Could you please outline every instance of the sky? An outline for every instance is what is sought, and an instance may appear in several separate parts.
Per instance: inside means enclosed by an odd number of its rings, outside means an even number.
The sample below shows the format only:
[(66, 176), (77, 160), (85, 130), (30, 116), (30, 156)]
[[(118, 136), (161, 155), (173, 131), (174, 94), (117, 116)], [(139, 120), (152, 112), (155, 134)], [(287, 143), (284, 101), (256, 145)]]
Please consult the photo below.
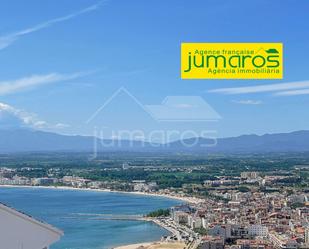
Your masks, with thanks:
[[(309, 4), (307, 0), (292, 1), (272, 0), (233, 0), (196, 0), (190, 1), (172, 0), (168, 1), (118, 0), (99, 1), (93, 0), (66, 0), (62, 1), (46, 0), (3, 0), (0, 4), (0, 127), (28, 127), (65, 134), (93, 135), (98, 130), (110, 137), (115, 136), (114, 131), (126, 129), (159, 130), (186, 130), (190, 129), (198, 134), (205, 130), (215, 132), (218, 137), (238, 136), (244, 134), (258, 134), (286, 132), (308, 129), (309, 119), (308, 111), (309, 101), (309, 19), (308, 14)], [(284, 78), (280, 80), (184, 80), (180, 78), (180, 46), (182, 42), (282, 42), (284, 47)], [(204, 100), (209, 110), (219, 117), (217, 120), (203, 120), (188, 122), (184, 120), (163, 121), (153, 115), (153, 107), (172, 102), (176, 99), (167, 96), (181, 96), (183, 103), (178, 101), (177, 108), (188, 108), (192, 102), (192, 96)]]

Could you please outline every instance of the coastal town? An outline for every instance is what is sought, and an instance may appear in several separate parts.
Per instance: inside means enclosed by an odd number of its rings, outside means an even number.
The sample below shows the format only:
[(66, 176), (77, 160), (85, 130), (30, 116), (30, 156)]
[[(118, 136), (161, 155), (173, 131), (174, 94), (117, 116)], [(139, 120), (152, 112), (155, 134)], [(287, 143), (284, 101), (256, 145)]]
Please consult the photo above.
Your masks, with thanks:
[[(77, 189), (82, 190), (109, 191), (120, 191), (140, 194), (162, 196), (179, 199), (183, 201), (182, 205), (172, 207), (165, 212), (150, 216), (145, 216), (141, 219), (153, 222), (169, 231), (170, 235), (163, 237), (161, 243), (178, 245), (178, 248), (223, 249), (296, 249), (309, 248), (309, 196), (305, 180), (300, 178), (299, 172), (307, 171), (308, 167), (299, 165), (294, 167), (294, 171), (285, 172), (281, 171), (265, 173), (256, 171), (243, 171), (238, 175), (224, 175), (218, 176), (211, 180), (205, 180), (200, 184), (184, 184), (179, 188), (171, 187), (163, 188), (155, 181), (149, 181), (141, 179), (128, 182), (118, 181), (104, 181), (88, 179), (77, 175), (63, 175), (60, 169), (54, 168), (46, 170), (47, 174), (41, 177), (29, 177), (29, 172), (37, 170), (29, 167), (20, 169), (1, 167), (0, 172), (0, 185), (5, 186), (18, 186)], [(123, 165), (121, 170), (130, 170), (128, 165)], [(188, 169), (181, 169), (189, 174)], [(168, 169), (172, 171), (178, 170)]]

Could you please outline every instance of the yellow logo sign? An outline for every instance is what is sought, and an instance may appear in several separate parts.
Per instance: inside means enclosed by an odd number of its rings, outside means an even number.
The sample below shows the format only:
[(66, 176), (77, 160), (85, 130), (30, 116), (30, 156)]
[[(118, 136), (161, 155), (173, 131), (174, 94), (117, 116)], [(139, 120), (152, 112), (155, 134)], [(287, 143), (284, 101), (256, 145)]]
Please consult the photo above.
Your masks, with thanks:
[(186, 79), (282, 79), (283, 75), (283, 47), (282, 43), (181, 43), (181, 78)]

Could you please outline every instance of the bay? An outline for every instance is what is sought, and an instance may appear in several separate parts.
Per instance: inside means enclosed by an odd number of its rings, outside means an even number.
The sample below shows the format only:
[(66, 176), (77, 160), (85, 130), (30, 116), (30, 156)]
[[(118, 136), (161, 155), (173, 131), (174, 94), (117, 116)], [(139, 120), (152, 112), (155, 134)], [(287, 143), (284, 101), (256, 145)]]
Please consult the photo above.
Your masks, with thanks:
[(159, 240), (164, 235), (169, 234), (166, 230), (152, 223), (143, 221), (113, 220), (105, 220), (99, 217), (105, 216), (120, 215), (141, 215), (160, 208), (167, 208), (182, 203), (180, 201), (163, 197), (148, 196), (123, 193), (73, 190), (34, 188), (6, 188), (0, 188), (0, 202), (26, 213), (38, 219), (46, 222), (64, 231), (65, 235), (60, 241), (50, 247), (53, 249), (109, 249), (121, 245)]

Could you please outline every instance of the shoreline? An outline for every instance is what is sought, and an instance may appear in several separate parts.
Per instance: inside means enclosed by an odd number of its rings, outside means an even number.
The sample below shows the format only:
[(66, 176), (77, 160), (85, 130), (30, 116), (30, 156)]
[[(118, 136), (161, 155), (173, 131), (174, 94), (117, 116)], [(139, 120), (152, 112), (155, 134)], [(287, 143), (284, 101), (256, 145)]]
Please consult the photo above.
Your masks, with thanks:
[(122, 245), (111, 248), (113, 249), (135, 249), (141, 247), (146, 247), (151, 245), (157, 242), (158, 241), (154, 241), (152, 242), (136, 243), (134, 244)]
[[(192, 204), (196, 204), (204, 200), (193, 197), (184, 197), (165, 194), (150, 193), (142, 192), (133, 192), (121, 191), (106, 189), (79, 188), (72, 187), (66, 186), (40, 186), (18, 185), (0, 185), (0, 188), (18, 188), (41, 189), (62, 190), (85, 191), (101, 192), (110, 193), (116, 193), (132, 195), (151, 196), (160, 198), (165, 198), (177, 200)], [(131, 244), (126, 244), (114, 247), (111, 249), (135, 249), (139, 247), (143, 247), (146, 248), (161, 242), (159, 239), (158, 241), (154, 241), (146, 242)], [(171, 234), (175, 234), (174, 230), (169, 228), (154, 218), (149, 218), (145, 217), (141, 220), (152, 223), (162, 228)]]
[(166, 198), (183, 201), (183, 202), (193, 204), (197, 204), (204, 201), (205, 200), (193, 197), (185, 197), (166, 194), (151, 193), (143, 192), (132, 192), (116, 190), (104, 189), (81, 188), (77, 188), (68, 186), (40, 186), (20, 185), (0, 185), (0, 189), (1, 187), (8, 188), (32, 188), (51, 189), (68, 190), (85, 191), (104, 192), (115, 193), (130, 194), (147, 196), (160, 197)]
[(182, 249), (185, 247), (185, 243), (183, 242), (173, 242), (156, 241), (152, 242), (147, 242), (143, 243), (131, 244), (122, 246), (118, 246), (111, 248), (114, 249), (154, 249), (163, 249), (165, 248)]

